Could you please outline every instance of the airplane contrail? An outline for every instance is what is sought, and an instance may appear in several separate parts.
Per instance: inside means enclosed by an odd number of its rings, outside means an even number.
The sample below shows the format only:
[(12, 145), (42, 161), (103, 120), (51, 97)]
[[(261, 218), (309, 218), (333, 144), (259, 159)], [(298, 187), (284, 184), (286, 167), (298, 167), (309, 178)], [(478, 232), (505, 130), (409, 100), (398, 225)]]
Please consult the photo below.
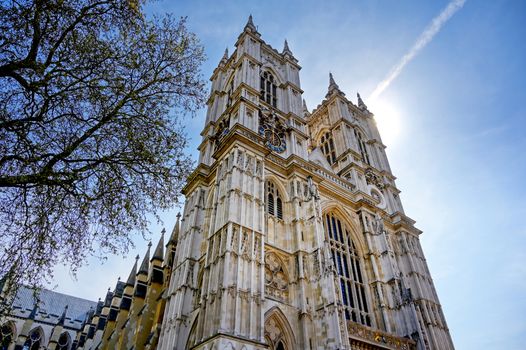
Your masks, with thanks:
[(411, 48), (391, 70), (385, 79), (378, 84), (369, 98), (370, 101), (374, 100), (394, 81), (404, 68), (434, 37), (438, 33), (442, 27), (456, 12), (462, 8), (466, 1), (467, 0), (453, 0), (443, 9), (439, 15), (434, 18), (428, 26), (421, 34)]

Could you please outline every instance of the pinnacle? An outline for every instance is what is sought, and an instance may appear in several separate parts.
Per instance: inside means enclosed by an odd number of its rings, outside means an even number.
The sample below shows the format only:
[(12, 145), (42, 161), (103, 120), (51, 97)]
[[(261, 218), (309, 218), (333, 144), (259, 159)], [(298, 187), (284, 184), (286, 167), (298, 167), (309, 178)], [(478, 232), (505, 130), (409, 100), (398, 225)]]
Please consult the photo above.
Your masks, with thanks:
[(254, 32), (257, 32), (257, 29), (254, 24), (253, 21), (252, 15), (250, 13), (248, 20), (247, 24), (246, 24), (244, 29), (247, 30)]
[(139, 258), (139, 255), (137, 255), (135, 259), (135, 262), (133, 266), (129, 276), (126, 283), (127, 285), (134, 286), (135, 284), (135, 279), (137, 272), (137, 266)]
[(228, 55), (228, 46), (225, 50), (224, 54), (221, 59), (220, 61), (220, 65), (224, 65), (227, 61), (229, 56)]
[(303, 111), (304, 113), (308, 114), (310, 113), (307, 107), (307, 105), (305, 99), (302, 99), (302, 103)]
[(144, 257), (138, 272), (138, 274), (145, 273), (143, 274), (148, 274), (149, 264), (150, 255), (150, 251), (152, 244), (153, 243), (149, 242), (147, 251)]
[(329, 74), (329, 82), (328, 93), (326, 94), (326, 98), (330, 96), (333, 92), (336, 92), (344, 96), (346, 95), (340, 90), (340, 89), (338, 85), (335, 81), (331, 72)]
[(288, 43), (286, 39), (285, 39), (284, 43), (283, 54), (288, 54), (292, 56), (293, 56), (293, 55), (288, 45)]
[(180, 221), (181, 215), (179, 212), (177, 215), (177, 220), (172, 232), (169, 243), (177, 243), (180, 229)]
[(161, 236), (154, 252), (153, 257), (152, 255), (152, 260), (155, 259), (162, 261), (163, 259), (164, 249), (163, 251), (164, 242), (164, 238), (165, 230), (164, 227), (161, 233)]
[(358, 93), (357, 92), (358, 106), (359, 108), (363, 110), (367, 110), (367, 107), (361, 98), (360, 94)]

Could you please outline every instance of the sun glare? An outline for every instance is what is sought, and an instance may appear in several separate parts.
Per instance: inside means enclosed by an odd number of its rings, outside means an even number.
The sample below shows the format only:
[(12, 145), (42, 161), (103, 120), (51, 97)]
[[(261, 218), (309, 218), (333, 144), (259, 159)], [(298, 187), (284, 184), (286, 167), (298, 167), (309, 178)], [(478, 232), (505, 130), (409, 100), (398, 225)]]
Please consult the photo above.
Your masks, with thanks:
[(378, 126), (383, 143), (388, 146), (392, 146), (398, 142), (401, 129), (401, 121), (400, 114), (395, 106), (387, 101), (380, 98), (370, 102), (370, 111), (374, 114), (377, 125)]

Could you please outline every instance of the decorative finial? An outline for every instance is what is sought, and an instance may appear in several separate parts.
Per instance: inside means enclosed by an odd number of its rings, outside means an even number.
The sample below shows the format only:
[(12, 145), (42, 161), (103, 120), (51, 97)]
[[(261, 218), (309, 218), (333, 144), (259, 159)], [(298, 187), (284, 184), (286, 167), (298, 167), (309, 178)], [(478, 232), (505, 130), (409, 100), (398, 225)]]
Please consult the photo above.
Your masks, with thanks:
[(345, 95), (340, 89), (338, 85), (335, 81), (331, 72), (329, 72), (329, 82), (328, 93), (326, 94), (326, 98), (328, 98), (333, 92), (337, 92), (342, 95), (345, 96)]
[(286, 39), (285, 39), (284, 43), (283, 54), (289, 54), (290, 56), (294, 56), (293, 55), (288, 45), (288, 43)]
[(245, 30), (249, 29), (248, 30), (250, 31), (257, 32), (257, 29), (254, 24), (253, 21), (252, 15), (250, 13), (247, 24), (245, 26)]
[(306, 114), (310, 114), (310, 113), (307, 107), (305, 99), (302, 99), (303, 112)]
[(163, 246), (164, 248), (164, 238), (165, 230), (163, 227), (162, 233), (155, 250), (151, 260), (156, 259), (160, 260), (161, 262), (163, 259), (164, 251)]
[(363, 110), (367, 110), (367, 107), (361, 98), (360, 94), (358, 93), (357, 92), (358, 106), (359, 108)]
[(224, 65), (227, 62), (228, 58), (228, 46), (225, 50), (224, 54), (220, 61), (220, 65)]

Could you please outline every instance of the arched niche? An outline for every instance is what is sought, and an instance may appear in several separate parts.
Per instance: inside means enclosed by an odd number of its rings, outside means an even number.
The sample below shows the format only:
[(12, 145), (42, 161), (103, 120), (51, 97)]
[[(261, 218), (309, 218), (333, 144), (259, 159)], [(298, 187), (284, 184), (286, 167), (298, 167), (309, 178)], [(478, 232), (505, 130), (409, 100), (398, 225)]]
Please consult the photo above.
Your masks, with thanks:
[(265, 335), (265, 339), (269, 346), (269, 350), (293, 350), (297, 349), (293, 332), (286, 317), (278, 307), (274, 307), (265, 314), (265, 327), (264, 331)]

